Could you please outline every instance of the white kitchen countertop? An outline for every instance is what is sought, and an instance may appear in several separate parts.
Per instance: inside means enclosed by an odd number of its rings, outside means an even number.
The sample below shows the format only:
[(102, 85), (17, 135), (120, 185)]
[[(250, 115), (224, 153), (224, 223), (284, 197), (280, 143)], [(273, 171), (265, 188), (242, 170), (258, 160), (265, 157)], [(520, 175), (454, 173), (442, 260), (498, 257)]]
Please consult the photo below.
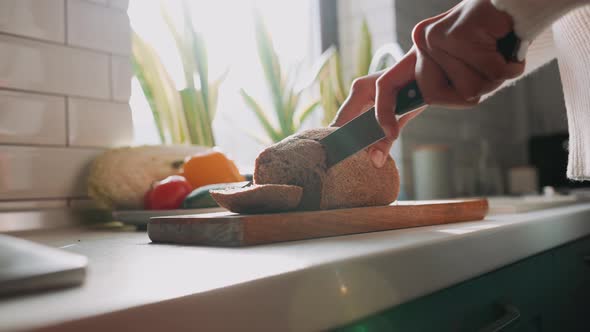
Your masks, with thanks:
[(492, 216), (483, 221), (460, 223), (242, 248), (187, 247), (171, 245), (151, 244), (145, 232), (113, 232), (73, 229), (25, 235), (25, 238), (88, 256), (90, 263), (86, 283), (80, 287), (0, 300), (0, 331), (40, 329), (66, 331), (96, 331), (129, 330), (156, 331), (231, 330), (290, 331), (320, 330), (340, 326), (393, 306), (430, 293), (590, 234), (590, 204), (586, 203), (535, 212)]

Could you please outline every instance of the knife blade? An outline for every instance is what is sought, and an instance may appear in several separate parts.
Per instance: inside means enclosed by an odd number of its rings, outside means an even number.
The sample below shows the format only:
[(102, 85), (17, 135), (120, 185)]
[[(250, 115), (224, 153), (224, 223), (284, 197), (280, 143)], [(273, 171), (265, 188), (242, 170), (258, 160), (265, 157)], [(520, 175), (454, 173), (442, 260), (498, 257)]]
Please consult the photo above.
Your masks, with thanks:
[[(375, 115), (375, 109), (373, 107), (347, 123), (319, 141), (325, 147), (327, 154), (327, 160), (328, 168), (384, 138), (385, 134), (378, 122)], [(425, 105), (419, 88), (416, 81), (412, 81), (405, 86), (398, 92), (395, 110), (395, 114), (400, 116), (415, 110)]]

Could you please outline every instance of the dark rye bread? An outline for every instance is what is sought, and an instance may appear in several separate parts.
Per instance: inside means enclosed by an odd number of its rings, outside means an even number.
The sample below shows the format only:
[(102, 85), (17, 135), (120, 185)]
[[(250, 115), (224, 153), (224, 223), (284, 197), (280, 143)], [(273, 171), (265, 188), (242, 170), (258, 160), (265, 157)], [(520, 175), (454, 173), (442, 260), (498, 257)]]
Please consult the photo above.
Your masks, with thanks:
[(302, 197), (303, 189), (297, 186), (276, 184), (268, 184), (264, 185), (254, 185), (242, 188), (232, 188), (220, 190), (211, 190), (210, 194), (219, 205), (233, 212), (240, 213), (253, 213), (276, 212), (292, 210), (297, 208)]
[(309, 210), (385, 205), (395, 201), (399, 192), (399, 176), (394, 160), (389, 156), (383, 168), (376, 168), (372, 163), (367, 151), (361, 151), (329, 169), (326, 166), (326, 154), (324, 148), (318, 141), (337, 128), (320, 128), (306, 131), (289, 137), (273, 145), (261, 152), (256, 161), (254, 176), (254, 184), (285, 184), (303, 187), (303, 196), (298, 209)]

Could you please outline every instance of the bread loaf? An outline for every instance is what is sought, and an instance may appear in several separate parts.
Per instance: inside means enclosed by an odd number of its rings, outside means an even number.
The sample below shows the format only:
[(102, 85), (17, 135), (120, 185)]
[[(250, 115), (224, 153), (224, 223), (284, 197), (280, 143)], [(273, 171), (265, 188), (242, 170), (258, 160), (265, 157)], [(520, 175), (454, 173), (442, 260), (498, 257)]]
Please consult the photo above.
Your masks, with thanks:
[(212, 197), (222, 206), (233, 212), (244, 213), (276, 212), (290, 210), (314, 210), (386, 205), (394, 201), (399, 193), (399, 175), (394, 161), (389, 155), (384, 167), (376, 168), (372, 163), (368, 152), (363, 150), (328, 169), (326, 162), (326, 151), (318, 141), (337, 128), (320, 128), (306, 131), (289, 137), (269, 147), (260, 153), (255, 162), (254, 185), (250, 187), (219, 191), (211, 191)]
[(299, 186), (303, 188), (303, 195), (298, 209), (310, 210), (344, 208), (383, 205), (389, 204), (395, 200), (399, 192), (399, 176), (394, 160), (389, 156), (384, 166), (378, 169), (374, 166), (367, 151), (363, 150), (328, 169), (326, 163), (326, 153), (319, 141), (337, 128), (322, 128), (305, 131), (289, 137), (269, 147), (260, 153), (255, 163), (254, 184), (283, 184)]

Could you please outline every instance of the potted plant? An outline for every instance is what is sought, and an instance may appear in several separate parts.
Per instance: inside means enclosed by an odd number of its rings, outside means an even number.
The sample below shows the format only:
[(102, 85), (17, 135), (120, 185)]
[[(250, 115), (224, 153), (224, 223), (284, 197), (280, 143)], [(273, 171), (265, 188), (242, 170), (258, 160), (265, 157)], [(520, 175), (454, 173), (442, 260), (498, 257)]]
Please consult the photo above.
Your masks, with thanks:
[(260, 15), (255, 12), (255, 30), (258, 53), (267, 84), (272, 96), (272, 111), (264, 110), (260, 103), (243, 89), (239, 90), (248, 109), (252, 111), (263, 128), (265, 133), (265, 138), (255, 137), (264, 144), (280, 141), (284, 138), (297, 132), (305, 121), (319, 105), (319, 100), (314, 100), (305, 106), (301, 105), (302, 94), (306, 87), (302, 88), (296, 88), (296, 71), (288, 73), (281, 65), (270, 35)]
[[(186, 85), (184, 89), (178, 91), (165, 67), (154, 49), (138, 35), (134, 32), (132, 38), (132, 46), (133, 50), (132, 59), (135, 74), (149, 103), (161, 141), (165, 144), (190, 144), (210, 147), (215, 146), (215, 140), (212, 129), (212, 122), (215, 115), (219, 86), (223, 82), (225, 74), (214, 80), (209, 78), (207, 55), (205, 42), (201, 35), (195, 30), (187, 3), (183, 1), (183, 34), (179, 33), (173, 20), (163, 7), (161, 12), (175, 41), (181, 58)], [(194, 82), (196, 76), (199, 82)]]

